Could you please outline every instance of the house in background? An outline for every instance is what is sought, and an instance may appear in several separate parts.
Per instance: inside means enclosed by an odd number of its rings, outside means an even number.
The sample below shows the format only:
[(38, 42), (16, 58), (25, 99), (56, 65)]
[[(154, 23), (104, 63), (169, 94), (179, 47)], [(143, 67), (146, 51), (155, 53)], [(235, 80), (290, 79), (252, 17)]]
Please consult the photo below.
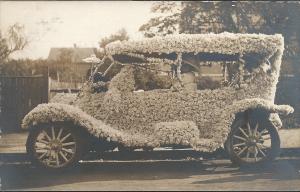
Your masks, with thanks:
[[(59, 69), (63, 68), (60, 66), (64, 65), (70, 69), (71, 71), (72, 69), (72, 75), (69, 76), (67, 80), (68, 81), (78, 81), (82, 82), (86, 80), (88, 72), (91, 68), (93, 64), (94, 63), (87, 63), (82, 60), (86, 58), (96, 54), (97, 50), (96, 48), (92, 47), (77, 47), (75, 43), (73, 47), (59, 48), (51, 48), (47, 59), (52, 65), (56, 65), (52, 67), (57, 68), (57, 76), (56, 78), (58, 81), (63, 79), (60, 74), (62, 74), (59, 70)], [(63, 81), (66, 81), (65, 77)]]

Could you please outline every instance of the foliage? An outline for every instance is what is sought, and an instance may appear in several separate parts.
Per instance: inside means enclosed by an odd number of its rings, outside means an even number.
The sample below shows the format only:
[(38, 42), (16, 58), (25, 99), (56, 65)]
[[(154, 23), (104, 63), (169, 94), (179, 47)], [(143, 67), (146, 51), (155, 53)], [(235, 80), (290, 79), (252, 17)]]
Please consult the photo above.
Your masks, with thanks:
[(68, 80), (72, 77), (74, 80), (77, 77), (72, 66), (71, 56), (70, 52), (66, 49), (65, 51), (62, 51), (58, 61), (51, 61), (43, 59), (31, 60), (33, 59), (22, 59), (14, 60), (16, 59), (9, 60), (3, 63), (2, 64), (2, 68), (1, 75), (8, 76), (27, 76), (40, 74), (45, 73), (45, 71), (49, 66), (49, 76), (53, 79), (57, 79), (57, 73), (59, 73), (61, 81), (62, 80)]
[[(0, 69), (1, 75), (17, 75), (24, 74), (35, 73), (36, 69), (35, 71), (29, 64), (27, 59), (24, 65), (20, 63), (24, 61), (9, 61), (9, 56), (13, 53), (17, 51), (22, 50), (28, 45), (28, 41), (26, 35), (25, 37), (24, 29), (24, 25), (21, 25), (17, 23), (13, 24), (15, 25), (9, 26), (7, 33), (3, 36), (0, 30)], [(14, 63), (13, 67), (11, 64)]]
[(25, 36), (24, 29), (24, 25), (21, 25), (17, 23), (13, 24), (15, 25), (9, 26), (6, 36), (2, 36), (1, 31), (0, 34), (0, 62), (6, 61), (11, 54), (17, 51), (22, 50), (29, 44), (27, 37)]
[(182, 2), (182, 9), (181, 16), (179, 21), (180, 25), (180, 33), (206, 33), (211, 32), (218, 33), (223, 31), (234, 32), (238, 32), (232, 18), (232, 6), (230, 1), (219, 1), (203, 2), (196, 1), (192, 2)]
[(99, 44), (101, 48), (103, 48), (108, 44), (115, 41), (121, 41), (128, 40), (129, 38), (129, 36), (127, 32), (123, 27), (122, 29), (121, 29), (114, 34), (110, 35), (109, 37), (105, 37), (100, 40)]
[[(203, 33), (212, 32), (216, 33), (224, 31), (232, 32), (263, 33), (269, 34), (278, 33), (282, 33), (288, 39), (296, 33), (297, 37), (299, 37), (299, 32), (300, 2), (253, 2), (245, 1), (241, 2), (223, 1), (185, 1), (180, 5), (173, 2), (155, 2), (151, 8), (151, 12), (156, 13), (164, 13), (166, 15), (154, 17), (145, 24), (140, 27), (140, 31), (143, 32), (146, 37), (152, 37), (157, 35), (174, 33), (167, 29), (171, 28), (175, 29), (175, 25), (179, 24), (179, 33)], [(159, 30), (151, 30), (156, 27)]]
[(7, 40), (6, 39), (2, 37), (1, 30), (0, 32), (0, 61), (1, 63), (8, 57), (9, 49), (7, 44)]
[(173, 34), (177, 32), (178, 32), (178, 27), (180, 15), (180, 7), (177, 2), (162, 1), (160, 2), (155, 2), (151, 8), (151, 12), (157, 15), (159, 15), (158, 16), (151, 18), (147, 23), (142, 25), (139, 29), (144, 35), (145, 37), (164, 36), (168, 34)]
[(42, 74), (44, 73), (46, 68), (47, 68), (47, 64), (45, 60), (40, 59), (36, 60), (26, 59), (21, 59), (19, 60), (10, 60), (2, 64), (2, 68), (1, 75), (6, 76), (28, 76), (33, 75)]

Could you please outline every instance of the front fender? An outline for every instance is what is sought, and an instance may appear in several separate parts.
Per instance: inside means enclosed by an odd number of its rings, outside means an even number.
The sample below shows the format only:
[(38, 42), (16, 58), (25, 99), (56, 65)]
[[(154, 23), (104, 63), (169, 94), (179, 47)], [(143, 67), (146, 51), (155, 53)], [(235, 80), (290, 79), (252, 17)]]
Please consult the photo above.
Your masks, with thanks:
[[(147, 138), (137, 135), (132, 135), (119, 130), (113, 127), (98, 119), (96, 119), (83, 111), (79, 108), (71, 105), (59, 103), (49, 103), (47, 104), (41, 104), (36, 107), (25, 116), (22, 122), (22, 128), (27, 129), (41, 123), (61, 122), (72, 122), (76, 126), (80, 128), (86, 129), (89, 133), (100, 139), (121, 143), (127, 146), (143, 146)], [(158, 145), (155, 143), (149, 142), (147, 145), (152, 146)]]
[(36, 107), (25, 116), (22, 122), (22, 128), (27, 129), (35, 125), (42, 123), (47, 123), (63, 121), (64, 122), (72, 122), (76, 126), (87, 129), (87, 131), (96, 136), (100, 138), (105, 138), (112, 137), (116, 140), (122, 136), (120, 132), (114, 129), (100, 120), (98, 120), (89, 115), (78, 108), (67, 104), (57, 103), (50, 103), (46, 104), (41, 104)]
[(37, 124), (41, 123), (45, 123), (61, 121), (70, 121), (74, 122), (75, 125), (77, 125), (88, 128), (92, 126), (91, 124), (93, 124), (92, 119), (85, 113), (79, 109), (70, 105), (66, 104), (58, 103), (50, 103), (46, 104), (40, 104), (32, 110), (23, 118), (22, 123), (22, 127), (23, 129), (27, 129)]

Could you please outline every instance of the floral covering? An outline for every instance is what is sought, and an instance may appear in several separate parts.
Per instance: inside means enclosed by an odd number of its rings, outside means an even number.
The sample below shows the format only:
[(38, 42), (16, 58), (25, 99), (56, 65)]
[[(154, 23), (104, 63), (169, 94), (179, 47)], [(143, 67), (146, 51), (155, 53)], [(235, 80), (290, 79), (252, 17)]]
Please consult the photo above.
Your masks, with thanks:
[[(266, 68), (267, 63), (262, 63), (252, 74), (251, 78), (246, 79), (241, 87), (224, 87), (212, 90), (203, 90), (191, 91), (183, 89), (178, 91), (166, 90), (155, 90), (140, 92), (134, 92), (134, 66), (124, 66), (120, 72), (110, 82), (107, 92), (94, 92), (91, 85), (87, 83), (72, 105), (57, 103), (41, 104), (27, 114), (23, 121), (23, 128), (28, 128), (43, 122), (64, 121), (71, 121), (76, 126), (86, 129), (96, 137), (110, 141), (114, 141), (129, 147), (156, 147), (175, 144), (190, 146), (199, 151), (213, 151), (224, 144), (236, 114), (245, 110), (259, 108), (269, 112), (271, 121), (278, 128), (282, 125), (277, 113), (288, 114), (293, 112), (293, 108), (286, 105), (274, 105), (274, 99), (279, 73), (283, 48), (283, 39), (281, 35), (232, 34), (224, 33), (223, 34), (193, 35), (181, 35), (177, 40), (175, 37), (157, 38), (134, 43), (134, 47), (124, 42), (124, 46), (118, 43), (107, 47), (107, 51), (111, 53), (126, 51), (142, 50), (151, 52), (159, 50), (167, 52), (167, 43), (170, 42), (169, 46), (172, 50), (181, 51), (215, 51), (225, 53), (231, 53), (247, 51), (253, 51), (261, 53), (272, 53), (271, 64)], [(185, 44), (188, 40), (192, 41), (190, 47)], [(147, 49), (148, 42), (153, 42)], [(159, 39), (165, 43), (159, 44)]]
[(274, 35), (256, 34), (237, 34), (225, 32), (224, 33), (216, 34), (212, 33), (208, 34), (184, 34), (170, 35), (163, 37), (155, 37), (142, 40), (138, 41), (133, 41), (121, 42), (119, 41), (110, 43), (106, 47), (106, 52), (111, 55), (118, 54), (136, 52), (149, 53), (158, 52), (156, 53), (187, 52), (192, 52), (196, 53), (201, 52), (215, 53), (230, 54), (239, 53), (254, 52), (258, 51), (262, 53), (272, 54), (283, 44), (283, 40), (282, 35), (278, 34)]
[(77, 98), (77, 94), (75, 93), (58, 93), (56, 94), (55, 95), (55, 96), (51, 98), (49, 102), (54, 103), (58, 103), (71, 104), (69, 105), (73, 104), (73, 103), (76, 99)]

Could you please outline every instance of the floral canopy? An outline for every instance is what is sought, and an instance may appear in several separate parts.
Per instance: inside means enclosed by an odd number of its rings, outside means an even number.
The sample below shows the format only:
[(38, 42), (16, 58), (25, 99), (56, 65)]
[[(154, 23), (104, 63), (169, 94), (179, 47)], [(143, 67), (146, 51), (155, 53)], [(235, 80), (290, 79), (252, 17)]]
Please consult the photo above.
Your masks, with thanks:
[(104, 76), (113, 64), (136, 64), (140, 65), (149, 64), (163, 63), (177, 66), (177, 75), (180, 79), (180, 69), (183, 63), (189, 63), (193, 65), (188, 59), (194, 57), (194, 59), (203, 61), (208, 60), (200, 65), (209, 65), (211, 60), (218, 61), (237, 61), (242, 67), (245, 62), (245, 56), (255, 53), (254, 58), (260, 58), (259, 65), (266, 62), (272, 65), (274, 65), (268, 61), (276, 52), (283, 50), (284, 46), (283, 36), (280, 34), (271, 35), (261, 34), (239, 34), (224, 32), (219, 34), (210, 33), (208, 34), (184, 34), (170, 35), (163, 37), (159, 37), (147, 38), (140, 40), (119, 41), (108, 44), (105, 48), (106, 57), (113, 61), (111, 66), (104, 72)]
[(224, 32), (225, 33), (215, 34), (212, 33), (208, 34), (186, 34), (170, 35), (163, 37), (156, 37), (140, 40), (132, 40), (120, 42), (120, 41), (110, 43), (106, 46), (106, 50), (107, 54), (112, 55), (127, 53), (166, 53), (168, 54), (174, 52), (178, 53), (187, 52), (199, 53), (200, 52), (214, 53), (227, 54), (231, 54), (253, 52), (257, 52), (267, 54), (273, 54), (279, 47), (283, 46), (283, 39), (282, 35), (278, 34), (273, 35), (257, 34), (239, 34)]

